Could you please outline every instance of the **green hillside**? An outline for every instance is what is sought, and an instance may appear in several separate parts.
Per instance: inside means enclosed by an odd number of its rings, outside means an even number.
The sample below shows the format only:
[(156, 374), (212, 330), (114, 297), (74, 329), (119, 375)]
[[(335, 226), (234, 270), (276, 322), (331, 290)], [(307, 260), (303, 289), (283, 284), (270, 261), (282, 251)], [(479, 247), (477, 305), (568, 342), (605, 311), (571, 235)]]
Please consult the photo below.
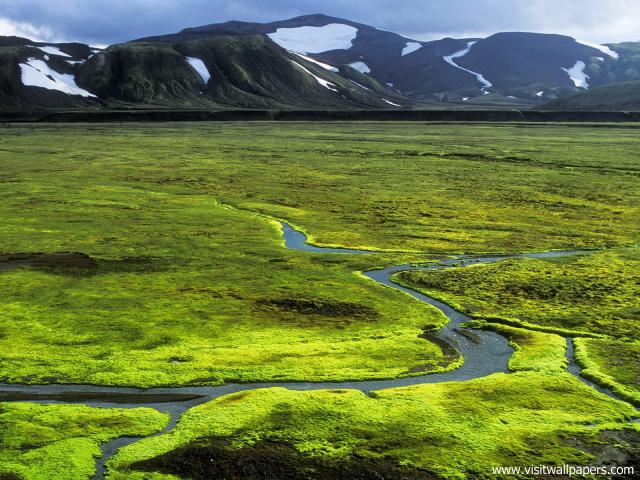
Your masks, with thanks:
[(624, 42), (622, 43), (612, 44), (611, 47), (619, 56), (618, 58), (612, 58), (607, 56), (597, 57), (588, 66), (585, 72), (590, 76), (590, 84), (594, 86), (603, 86), (611, 84), (632, 81), (637, 81), (640, 77), (640, 42)]
[(598, 110), (605, 111), (640, 111), (640, 81), (627, 82), (595, 88), (589, 91), (564, 98), (558, 99), (544, 105), (540, 108), (550, 110), (590, 110), (594, 111)]

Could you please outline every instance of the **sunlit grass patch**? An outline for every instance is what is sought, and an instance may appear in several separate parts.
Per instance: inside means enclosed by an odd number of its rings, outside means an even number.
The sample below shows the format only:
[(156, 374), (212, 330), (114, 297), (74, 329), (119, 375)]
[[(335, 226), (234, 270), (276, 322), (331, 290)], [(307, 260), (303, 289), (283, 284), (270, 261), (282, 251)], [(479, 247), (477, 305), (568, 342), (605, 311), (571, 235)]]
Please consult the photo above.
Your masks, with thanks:
[(479, 265), (433, 272), (406, 272), (398, 275), (400, 280), (456, 306), (473, 316), (482, 318), (511, 319), (554, 329), (561, 333), (580, 336), (582, 332), (633, 339), (636, 334), (640, 313), (637, 308), (637, 300), (640, 296), (640, 255), (639, 250), (631, 249), (552, 259), (513, 259), (486, 265)]
[[(286, 464), (286, 455), (315, 459), (339, 472), (354, 462), (371, 461), (411, 467), (416, 477), (406, 474), (404, 478), (420, 478), (420, 471), (444, 478), (491, 478), (491, 466), (530, 464), (588, 463), (592, 457), (565, 440), (570, 437), (588, 440), (594, 433), (593, 425), (610, 428), (637, 416), (637, 412), (630, 406), (601, 395), (566, 373), (529, 372), (500, 374), (464, 383), (454, 382), (377, 391), (370, 397), (352, 390), (336, 391), (298, 392), (281, 389), (258, 390), (227, 396), (191, 410), (183, 417), (176, 431), (166, 436), (145, 440), (124, 449), (109, 463), (111, 480), (147, 478), (141, 470), (175, 473), (179, 464), (181, 477), (201, 478), (207, 472), (222, 472), (232, 477), (233, 468), (241, 468), (253, 454), (262, 455), (271, 450), (276, 465)], [(188, 470), (189, 460), (206, 453), (207, 445), (218, 448), (203, 471)], [(297, 466), (324, 471), (312, 462), (298, 461)], [(228, 456), (237, 460), (228, 465), (225, 451), (232, 452), (240, 449), (247, 449)], [(192, 468), (199, 466), (194, 460)]]
[(147, 408), (127, 409), (105, 409), (66, 405), (43, 405), (23, 403), (0, 404), (0, 478), (23, 480), (44, 480), (55, 479), (84, 480), (92, 477), (95, 472), (95, 459), (101, 455), (100, 445), (121, 436), (142, 437), (161, 431), (168, 421), (168, 415)]
[(584, 367), (582, 374), (596, 382), (609, 388), (617, 394), (640, 407), (640, 342), (636, 341), (623, 342), (612, 339), (575, 339), (576, 357), (579, 364)]

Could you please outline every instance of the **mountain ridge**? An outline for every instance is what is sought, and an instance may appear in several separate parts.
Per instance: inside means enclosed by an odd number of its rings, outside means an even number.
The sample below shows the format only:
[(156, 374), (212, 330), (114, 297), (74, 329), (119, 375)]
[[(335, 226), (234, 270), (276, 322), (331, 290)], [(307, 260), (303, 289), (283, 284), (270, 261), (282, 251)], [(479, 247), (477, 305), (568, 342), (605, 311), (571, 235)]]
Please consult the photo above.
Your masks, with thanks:
[(126, 108), (132, 106), (187, 108), (363, 109), (466, 108), (528, 108), (597, 87), (640, 79), (640, 42), (598, 45), (580, 41), (565, 35), (524, 32), (500, 32), (485, 38), (444, 38), (439, 40), (421, 41), (356, 22), (322, 14), (312, 14), (266, 23), (232, 21), (187, 28), (175, 33), (142, 38), (100, 49), (77, 43), (50, 44), (17, 37), (0, 37), (0, 108), (59, 107), (107, 107)]

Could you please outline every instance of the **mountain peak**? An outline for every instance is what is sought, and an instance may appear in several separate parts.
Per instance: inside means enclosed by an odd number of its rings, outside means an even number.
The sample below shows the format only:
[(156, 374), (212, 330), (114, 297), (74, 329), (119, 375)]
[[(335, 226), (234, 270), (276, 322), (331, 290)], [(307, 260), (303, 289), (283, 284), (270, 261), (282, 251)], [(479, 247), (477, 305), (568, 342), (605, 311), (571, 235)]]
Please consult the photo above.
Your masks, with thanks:
[[(266, 23), (231, 21), (188, 28), (176, 33), (143, 39), (112, 47), (101, 53), (79, 44), (42, 44), (15, 37), (0, 37), (0, 65), (10, 65), (3, 84), (0, 74), (0, 92), (18, 92), (25, 104), (33, 100), (69, 103), (63, 92), (79, 86), (107, 102), (114, 100), (135, 103), (177, 105), (227, 105), (248, 108), (319, 106), (326, 108), (382, 108), (439, 105), (522, 107), (531, 106), (605, 84), (640, 79), (639, 44), (631, 42), (604, 46), (576, 40), (568, 36), (527, 32), (501, 32), (486, 38), (445, 39), (421, 42), (367, 25), (321, 13), (312, 13), (283, 20)], [(46, 89), (56, 90), (57, 97), (45, 96)], [(6, 102), (16, 104), (17, 93)], [(113, 72), (132, 72), (120, 75)]]
[(298, 21), (303, 22), (307, 21), (311, 22), (320, 21), (334, 22), (335, 21), (344, 22), (348, 22), (348, 20), (341, 18), (331, 16), (321, 13), (315, 13), (311, 14), (307, 14), (291, 18), (287, 20), (284, 20), (284, 22), (289, 22)]

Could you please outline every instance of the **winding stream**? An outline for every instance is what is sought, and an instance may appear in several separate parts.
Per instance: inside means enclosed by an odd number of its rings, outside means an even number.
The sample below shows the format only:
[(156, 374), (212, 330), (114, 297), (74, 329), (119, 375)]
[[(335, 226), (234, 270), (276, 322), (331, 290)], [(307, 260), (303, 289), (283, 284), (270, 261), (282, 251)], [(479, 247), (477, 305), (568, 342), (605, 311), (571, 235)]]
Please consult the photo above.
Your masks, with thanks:
[[(219, 386), (154, 388), (146, 389), (84, 385), (22, 385), (0, 384), (0, 402), (31, 402), (47, 404), (80, 404), (93, 407), (112, 408), (129, 408), (148, 407), (170, 414), (170, 422), (163, 431), (153, 436), (164, 434), (175, 428), (181, 414), (195, 406), (232, 393), (263, 388), (280, 387), (295, 390), (356, 389), (368, 394), (372, 391), (421, 384), (470, 380), (501, 372), (508, 372), (507, 364), (514, 350), (509, 344), (506, 338), (494, 332), (468, 329), (461, 326), (472, 319), (442, 302), (392, 281), (391, 276), (398, 272), (413, 270), (430, 271), (475, 264), (488, 264), (511, 258), (552, 258), (586, 253), (581, 251), (528, 254), (474, 256), (462, 255), (424, 266), (398, 265), (379, 270), (364, 272), (365, 276), (378, 283), (403, 292), (442, 311), (450, 321), (438, 332), (424, 336), (442, 347), (445, 352), (453, 352), (454, 348), (463, 358), (463, 365), (452, 371), (396, 379), (346, 382), (273, 382), (242, 384), (227, 384)], [(305, 235), (282, 222), (282, 233), (287, 248), (306, 252), (328, 254), (374, 254), (378, 252), (335, 248), (322, 248), (308, 244)], [(121, 437), (101, 446), (103, 455), (97, 462), (97, 472), (94, 479), (104, 479), (106, 461), (114, 455), (119, 448), (137, 442), (142, 438)], [(611, 391), (602, 388), (580, 376), (581, 368), (575, 363), (572, 339), (568, 339), (566, 353), (569, 371), (582, 381), (605, 394), (618, 399)]]

